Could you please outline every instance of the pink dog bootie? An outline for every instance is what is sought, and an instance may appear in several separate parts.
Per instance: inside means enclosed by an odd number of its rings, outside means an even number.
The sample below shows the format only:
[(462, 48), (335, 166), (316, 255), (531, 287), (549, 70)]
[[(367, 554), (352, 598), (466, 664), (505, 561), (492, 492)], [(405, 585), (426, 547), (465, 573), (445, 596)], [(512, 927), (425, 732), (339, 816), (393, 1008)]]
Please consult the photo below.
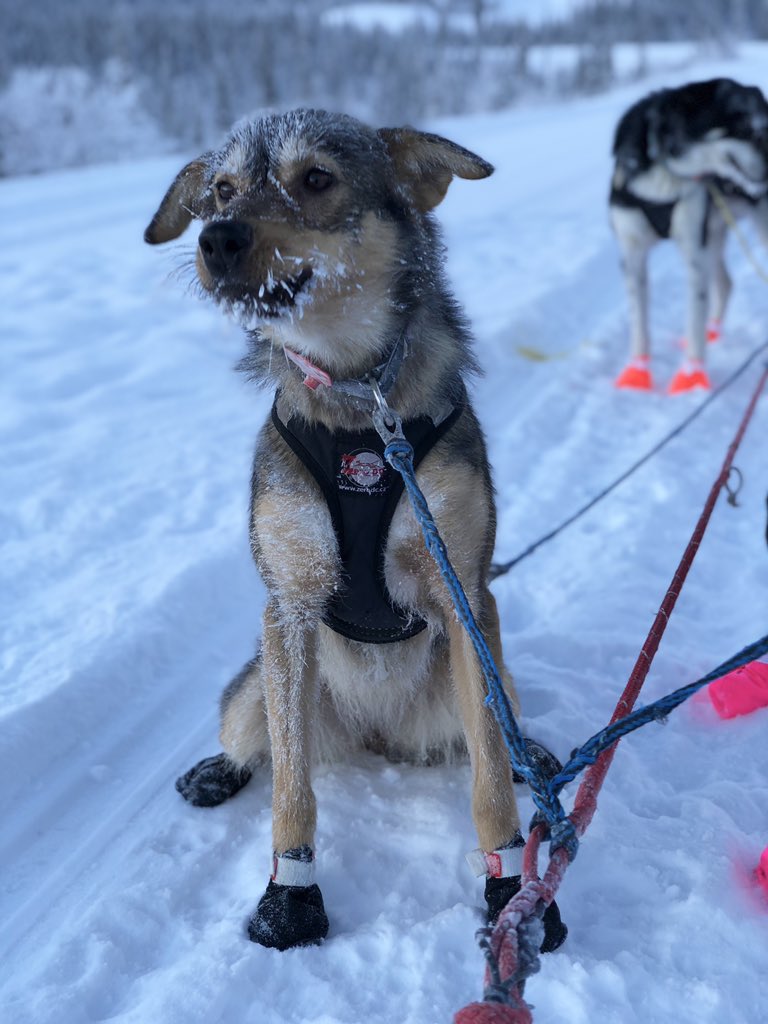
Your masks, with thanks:
[(762, 853), (758, 866), (755, 873), (758, 884), (768, 897), (768, 847), (766, 847)]
[(718, 714), (723, 720), (746, 714), (768, 705), (768, 664), (755, 661), (738, 668), (710, 684), (707, 689), (710, 700)]

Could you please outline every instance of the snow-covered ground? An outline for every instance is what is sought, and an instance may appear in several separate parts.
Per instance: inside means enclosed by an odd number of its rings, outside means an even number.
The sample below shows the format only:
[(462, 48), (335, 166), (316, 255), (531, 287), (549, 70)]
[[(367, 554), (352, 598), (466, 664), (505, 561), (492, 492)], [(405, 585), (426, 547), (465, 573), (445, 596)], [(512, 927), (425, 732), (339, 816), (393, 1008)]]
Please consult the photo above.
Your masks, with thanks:
[[(236, 799), (214, 810), (191, 809), (173, 790), (175, 775), (218, 747), (216, 704), (220, 688), (255, 648), (264, 591), (249, 560), (246, 519), (251, 445), (270, 402), (231, 370), (243, 346), (237, 329), (184, 291), (194, 237), (165, 254), (142, 245), (142, 230), (180, 161), (166, 159), (0, 182), (2, 341), (0, 345), (0, 597), (2, 686), (0, 820), (0, 1019), (11, 1024), (395, 1024), (449, 1024), (455, 1011), (480, 995), (483, 966), (473, 935), (481, 920), (482, 888), (463, 863), (473, 842), (466, 768), (415, 769), (368, 756), (318, 773), (319, 875), (332, 923), (324, 946), (279, 953), (250, 944), (243, 928), (267, 880), (270, 852), (270, 779), (258, 776)], [(611, 129), (622, 110), (655, 81), (589, 100), (432, 125), (497, 164), (488, 182), (456, 182), (441, 210), (455, 289), (473, 319), (485, 375), (474, 391), (490, 444), (500, 507), (498, 558), (509, 558), (605, 484), (681, 419), (701, 399), (618, 393), (610, 386), (628, 348), (624, 296), (605, 210)], [(571, 936), (526, 988), (538, 1024), (761, 1024), (766, 1014), (765, 973), (768, 905), (748, 883), (768, 838), (768, 709), (723, 725), (698, 704), (623, 741), (602, 794), (598, 812), (559, 894)], [(526, 729), (563, 756), (608, 720), (757, 379), (756, 366), (680, 438), (586, 518), (496, 583), (507, 655), (523, 697)], [(690, 681), (766, 631), (768, 560), (763, 534), (768, 462), (768, 398), (763, 398), (737, 461), (746, 478), (738, 510), (720, 502), (647, 684), (644, 701)], [(721, 381), (767, 334), (768, 291), (733, 241), (730, 259), (737, 283), (725, 340), (711, 352), (711, 375)], [(665, 383), (676, 366), (683, 313), (681, 264), (668, 246), (654, 253), (652, 284), (657, 379)], [(768, 87), (768, 67), (746, 55), (738, 61), (700, 66), (697, 77), (723, 73)], [(519, 345), (558, 355), (546, 363), (522, 359)], [(521, 789), (524, 818), (533, 807)]]

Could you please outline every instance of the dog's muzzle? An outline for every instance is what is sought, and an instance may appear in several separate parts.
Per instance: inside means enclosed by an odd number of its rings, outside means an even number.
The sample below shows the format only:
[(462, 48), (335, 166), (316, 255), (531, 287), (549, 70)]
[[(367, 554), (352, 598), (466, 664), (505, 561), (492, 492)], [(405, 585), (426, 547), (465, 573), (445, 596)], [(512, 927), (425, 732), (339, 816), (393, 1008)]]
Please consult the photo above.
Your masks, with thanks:
[(206, 269), (213, 279), (225, 278), (237, 269), (243, 258), (251, 249), (253, 242), (253, 230), (249, 224), (241, 221), (222, 221), (208, 224), (199, 235), (199, 246)]
[[(314, 275), (311, 267), (305, 266), (293, 274), (284, 273), (282, 256), (279, 265), (261, 265), (261, 260), (255, 259), (255, 251), (265, 246), (264, 242), (247, 221), (223, 220), (210, 223), (202, 231), (199, 237), (200, 255), (212, 283), (206, 287), (219, 299), (249, 305), (258, 317), (275, 317), (296, 305), (296, 297)], [(274, 251), (279, 256), (275, 247), (270, 246)]]

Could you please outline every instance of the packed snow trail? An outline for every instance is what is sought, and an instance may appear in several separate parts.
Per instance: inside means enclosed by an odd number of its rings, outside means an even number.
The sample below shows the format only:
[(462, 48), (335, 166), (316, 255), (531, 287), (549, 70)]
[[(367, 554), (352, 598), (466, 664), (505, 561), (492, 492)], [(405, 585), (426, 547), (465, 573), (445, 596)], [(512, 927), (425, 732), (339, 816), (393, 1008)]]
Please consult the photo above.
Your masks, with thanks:
[[(278, 953), (248, 943), (244, 926), (267, 881), (270, 851), (270, 781), (262, 772), (230, 803), (209, 811), (185, 806), (173, 789), (174, 776), (217, 748), (216, 704), (221, 687), (254, 651), (264, 596), (247, 548), (247, 505), (252, 443), (271, 401), (231, 371), (243, 347), (238, 329), (187, 292), (195, 234), (164, 255), (142, 245), (142, 231), (183, 157), (0, 182), (3, 343), (0, 347), (0, 504), (2, 660), (0, 892), (2, 896), (0, 1019), (20, 1024), (212, 1024), (237, 1020), (246, 1024), (442, 1024), (482, 991), (482, 959), (473, 935), (482, 918), (482, 889), (463, 863), (473, 846), (467, 768), (414, 769), (369, 755), (317, 774), (319, 871), (332, 931), (323, 947)], [(485, 375), (473, 389), (488, 438), (499, 502), (498, 559), (509, 558), (621, 472), (690, 410), (697, 397), (621, 394), (610, 385), (627, 352), (625, 301), (605, 207), (612, 126), (629, 103), (665, 78), (596, 98), (429, 125), (496, 164), (488, 182), (455, 182), (440, 210), (455, 290), (473, 322)], [(768, 912), (746, 881), (768, 839), (766, 710), (724, 724), (696, 704), (664, 729), (647, 728), (622, 744), (588, 837), (558, 897), (571, 935), (525, 989), (538, 1023), (762, 1024)], [(685, 433), (589, 515), (495, 584), (507, 653), (523, 699), (526, 730), (564, 757), (608, 719), (755, 381), (747, 375)], [(720, 502), (645, 690), (650, 700), (698, 677), (766, 629), (768, 562), (764, 542), (768, 408), (763, 398), (737, 461), (746, 477), (739, 510)], [(712, 350), (712, 378), (723, 379), (767, 333), (768, 292), (732, 240), (729, 258), (736, 284), (724, 342)], [(680, 259), (670, 245), (652, 255), (652, 325), (660, 383), (677, 367), (684, 280)], [(676, 79), (726, 74), (768, 88), (768, 65), (748, 50), (740, 61), (703, 66)], [(519, 358), (519, 345), (572, 355), (542, 364)], [(533, 804), (519, 792), (524, 821)]]

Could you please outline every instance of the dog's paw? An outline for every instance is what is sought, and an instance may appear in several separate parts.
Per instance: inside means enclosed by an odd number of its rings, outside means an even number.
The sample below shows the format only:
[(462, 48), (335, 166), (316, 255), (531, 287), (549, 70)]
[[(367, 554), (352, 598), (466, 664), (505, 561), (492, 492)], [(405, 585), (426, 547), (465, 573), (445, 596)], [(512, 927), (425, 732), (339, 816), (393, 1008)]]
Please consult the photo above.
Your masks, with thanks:
[[(494, 924), (502, 911), (513, 897), (521, 890), (521, 879), (518, 875), (498, 878), (487, 877), (485, 888), (485, 897), (488, 908), (488, 924)], [(557, 902), (553, 901), (545, 910), (543, 917), (544, 935), (540, 950), (541, 954), (554, 951), (561, 946), (568, 934), (567, 926), (562, 922)]]
[[(557, 757), (540, 744), (530, 738), (526, 737), (524, 741), (527, 753), (534, 766), (548, 779), (552, 778), (562, 770), (562, 765)], [(523, 784), (525, 780), (517, 772), (513, 772), (513, 780), (515, 784)]]
[(251, 777), (250, 768), (236, 766), (224, 752), (212, 757), (205, 758), (176, 780), (175, 787), (185, 800), (196, 806), (205, 807), (215, 806), (225, 801), (234, 795), (247, 784)]
[(317, 884), (306, 886), (292, 886), (282, 885), (270, 880), (254, 914), (249, 923), (248, 932), (250, 939), (266, 947), (284, 950), (298, 946), (318, 944), (327, 936), (329, 925), (321, 892)]

